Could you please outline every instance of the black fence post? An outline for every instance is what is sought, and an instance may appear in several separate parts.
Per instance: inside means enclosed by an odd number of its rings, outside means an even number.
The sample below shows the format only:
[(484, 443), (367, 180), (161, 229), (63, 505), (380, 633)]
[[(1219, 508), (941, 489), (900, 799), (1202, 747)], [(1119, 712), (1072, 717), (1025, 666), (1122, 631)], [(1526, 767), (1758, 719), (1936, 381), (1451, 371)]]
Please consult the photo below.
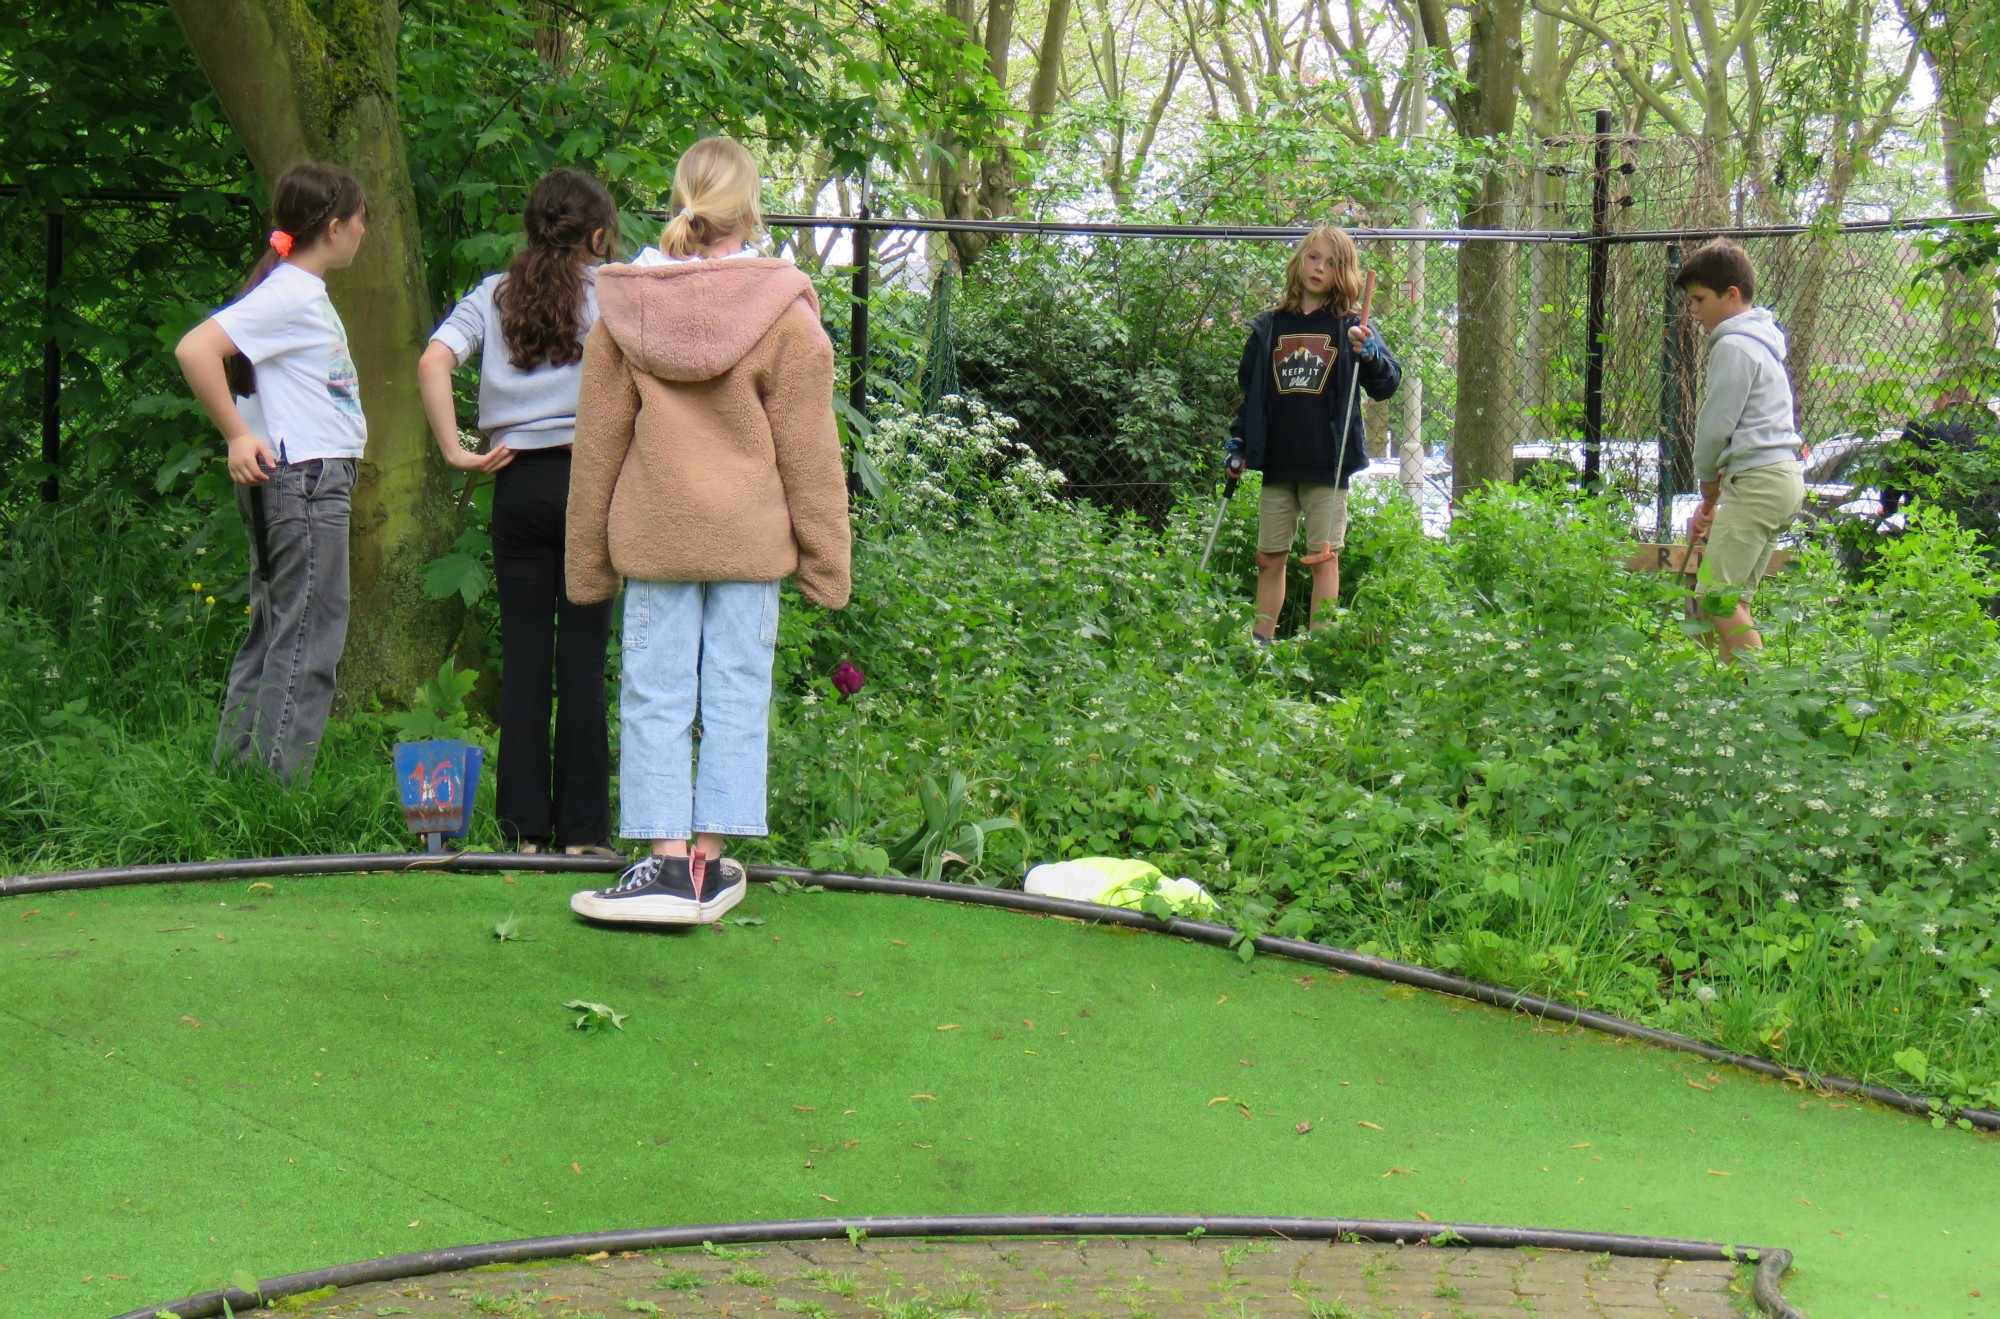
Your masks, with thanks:
[(1662, 303), (1662, 325), (1660, 403), (1657, 465), (1656, 528), (1663, 543), (1674, 539), (1671, 515), (1673, 497), (1680, 492), (1676, 466), (1681, 410), (1680, 368), (1684, 327), (1677, 284), (1681, 263), (1681, 247), (1671, 242), (1665, 246), (1666, 274)]
[(1591, 238), (1587, 272), (1587, 299), (1584, 398), (1584, 481), (1591, 485), (1599, 481), (1604, 412), (1604, 341), (1607, 330), (1607, 303), (1609, 268), (1610, 194), (1613, 112), (1602, 108), (1595, 113)]
[[(865, 415), (868, 353), (868, 315), (871, 251), (871, 231), (859, 223), (850, 229), (854, 261), (851, 291), (849, 407), (858, 415)], [(862, 439), (857, 433), (853, 440), (856, 452), (849, 465), (849, 496), (858, 497), (862, 492), (860, 449)], [(858, 218), (864, 221), (870, 216), (865, 196), (858, 211)]]
[[(865, 412), (869, 336), (868, 319), (871, 275), (872, 231), (863, 225), (857, 225), (851, 231), (855, 262), (852, 285), (849, 400), (855, 412)], [(869, 219), (869, 210), (865, 203), (860, 207), (858, 218), (863, 221)]]
[(44, 338), (41, 422), (41, 462), (51, 469), (41, 485), (41, 497), (45, 503), (57, 503), (60, 496), (60, 483), (57, 471), (61, 460), (60, 421), (61, 355), (57, 322), (60, 310), (59, 293), (64, 262), (64, 213), (60, 206), (53, 206), (45, 213), (45, 270), (43, 316)]

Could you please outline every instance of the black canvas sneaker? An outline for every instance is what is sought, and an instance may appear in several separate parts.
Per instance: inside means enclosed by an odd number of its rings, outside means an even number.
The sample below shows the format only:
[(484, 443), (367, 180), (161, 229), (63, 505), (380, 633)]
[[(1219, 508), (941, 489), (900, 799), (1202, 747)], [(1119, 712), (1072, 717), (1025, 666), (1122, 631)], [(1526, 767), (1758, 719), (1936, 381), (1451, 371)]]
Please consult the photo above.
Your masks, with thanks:
[(671, 925), (689, 925), (713, 922), (741, 902), (747, 888), (747, 874), (740, 862), (731, 859), (709, 862), (698, 853), (689, 858), (648, 856), (625, 871), (617, 884), (607, 889), (575, 893), (570, 901), (573, 912), (600, 921)]

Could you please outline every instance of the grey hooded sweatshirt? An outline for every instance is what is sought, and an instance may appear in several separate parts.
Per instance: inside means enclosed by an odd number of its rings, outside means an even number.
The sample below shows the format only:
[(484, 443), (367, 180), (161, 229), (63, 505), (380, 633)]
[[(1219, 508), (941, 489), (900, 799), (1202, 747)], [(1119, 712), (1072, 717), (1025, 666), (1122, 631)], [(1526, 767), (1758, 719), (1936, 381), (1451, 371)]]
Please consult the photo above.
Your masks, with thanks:
[(1794, 401), (1785, 362), (1788, 349), (1786, 336), (1767, 309), (1753, 308), (1721, 322), (1709, 335), (1704, 399), (1695, 426), (1694, 463), (1697, 479), (1708, 484), (1724, 469), (1733, 474), (1760, 467), (1799, 461), (1802, 442), (1794, 426)]

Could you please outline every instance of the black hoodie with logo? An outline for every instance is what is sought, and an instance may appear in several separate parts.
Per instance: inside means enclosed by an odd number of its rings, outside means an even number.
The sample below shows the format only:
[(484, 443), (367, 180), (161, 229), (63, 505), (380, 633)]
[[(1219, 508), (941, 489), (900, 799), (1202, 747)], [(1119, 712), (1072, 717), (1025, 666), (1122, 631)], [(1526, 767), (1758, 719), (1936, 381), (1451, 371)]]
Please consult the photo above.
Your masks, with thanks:
[[(1266, 483), (1347, 484), (1352, 474), (1367, 465), (1364, 428), (1358, 399), (1344, 436), (1338, 435), (1357, 358), (1347, 334), (1360, 318), (1323, 307), (1311, 313), (1269, 310), (1256, 317), (1237, 372), (1243, 395), (1230, 435), (1242, 446), (1247, 467), (1263, 472)], [(1400, 385), (1401, 368), (1378, 338), (1375, 357), (1359, 361), (1359, 388), (1378, 401), (1392, 397)]]

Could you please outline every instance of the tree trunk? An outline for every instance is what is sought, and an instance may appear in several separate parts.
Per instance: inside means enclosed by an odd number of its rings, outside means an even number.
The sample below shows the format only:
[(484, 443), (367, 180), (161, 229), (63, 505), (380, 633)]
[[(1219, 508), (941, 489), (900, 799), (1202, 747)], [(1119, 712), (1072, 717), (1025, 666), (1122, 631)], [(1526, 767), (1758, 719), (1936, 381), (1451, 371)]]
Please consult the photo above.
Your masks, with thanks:
[[(1995, 341), (1994, 270), (1988, 267), (1965, 273), (1950, 273), (1943, 277), (1946, 291), (1941, 310), (1940, 365), (1952, 383), (1961, 383), (1992, 350)], [(1993, 205), (1984, 184), (1992, 153), (1992, 137), (1983, 107), (1964, 97), (1946, 106), (1941, 114), (1947, 191), (1954, 214), (1990, 213)]]
[(289, 165), (310, 159), (340, 165), (355, 173), (367, 193), (369, 232), (351, 269), (333, 274), (328, 283), (349, 334), (367, 415), (368, 445), (354, 493), (351, 554), (353, 615), (339, 677), (346, 707), (377, 698), (400, 705), (451, 651), (462, 615), (461, 606), (430, 599), (423, 584), (426, 563), (446, 551), (459, 528), (444, 465), (430, 440), (414, 374), (430, 323), (416, 209), (398, 113), (395, 56), (399, 14), (395, 0), (349, 0), (322, 18), (299, 5), (270, 0), (171, 0), (174, 11), (261, 178), (272, 183)]
[[(1453, 483), (1455, 500), (1483, 485), (1512, 480), (1512, 446), (1520, 424), (1518, 353), (1519, 258), (1516, 243), (1476, 241), (1460, 244), (1458, 260), (1457, 395), (1453, 434)], [(1478, 0), (1474, 7), (1464, 88), (1451, 101), (1454, 122), (1461, 136), (1497, 143), (1512, 134), (1522, 67), (1522, 0)], [(1495, 156), (1469, 200), (1463, 223), (1468, 230), (1508, 228), (1513, 179), (1506, 163)], [(1423, 10), (1428, 43), (1448, 41), (1440, 11), (1434, 27), (1429, 0)]]

